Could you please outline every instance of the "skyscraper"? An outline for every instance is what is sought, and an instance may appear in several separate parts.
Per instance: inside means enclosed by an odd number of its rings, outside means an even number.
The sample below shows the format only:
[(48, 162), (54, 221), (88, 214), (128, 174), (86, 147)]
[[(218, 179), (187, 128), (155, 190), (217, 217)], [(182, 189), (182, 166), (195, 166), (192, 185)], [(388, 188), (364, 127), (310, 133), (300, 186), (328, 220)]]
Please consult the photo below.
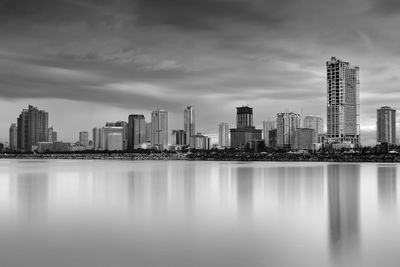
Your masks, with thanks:
[(327, 70), (327, 137), (329, 142), (344, 143), (350, 144), (357, 147), (360, 143), (360, 112), (359, 89), (359, 67), (353, 66), (349, 63), (332, 57), (331, 60), (326, 62)]
[(17, 147), (18, 151), (23, 152), (28, 152), (32, 151), (33, 146), (36, 146), (38, 142), (46, 142), (48, 138), (47, 136), (48, 132), (48, 113), (42, 110), (39, 110), (35, 107), (29, 105), (28, 109), (24, 109), (21, 113), (18, 119), (17, 134)]
[(269, 146), (269, 131), (270, 131), (276, 128), (276, 121), (263, 121), (263, 137), (267, 146)]
[(100, 129), (96, 127), (97, 128), (93, 128), (92, 133), (93, 149), (96, 150), (101, 149), (101, 136), (100, 138), (101, 129)]
[(377, 110), (377, 142), (382, 143), (395, 144), (396, 142), (396, 110), (389, 108), (391, 107), (384, 106)]
[(144, 115), (138, 114), (130, 114), (128, 118), (128, 150), (133, 151), (131, 150), (138, 149), (139, 149), (144, 142), (146, 142), (146, 123)]
[(256, 129), (253, 125), (253, 109), (247, 106), (243, 106), (241, 107), (237, 107), (237, 111), (236, 118), (237, 128), (230, 129), (231, 135), (231, 148), (242, 148), (247, 145), (249, 141), (260, 140), (262, 139), (262, 130)]
[(296, 129), (300, 127), (300, 115), (292, 112), (288, 113), (278, 113), (277, 116), (277, 147), (282, 148), (288, 148), (286, 149), (294, 148), (295, 137), (295, 133)]
[(151, 143), (153, 146), (157, 146), (160, 150), (163, 150), (167, 148), (168, 144), (168, 112), (164, 110), (158, 109), (159, 110), (152, 111), (151, 118)]
[(101, 129), (100, 139), (101, 141), (101, 145), (102, 149), (111, 151), (118, 150), (124, 150), (124, 138), (123, 140), (124, 132), (124, 127), (122, 126), (106, 126)]
[(53, 139), (54, 132), (53, 127), (49, 127), (51, 128), (48, 128), (48, 131), (47, 142), (54, 142), (54, 137)]
[(219, 125), (219, 146), (222, 147), (229, 147), (230, 145), (230, 138), (229, 134), (230, 130), (229, 125), (228, 123), (221, 122)]
[(151, 126), (151, 122), (146, 122), (146, 132), (145, 141), (147, 142), (151, 142), (151, 131), (152, 127)]
[(186, 138), (187, 136), (185, 131), (183, 130), (173, 130), (172, 133), (171, 139), (171, 143), (172, 145), (181, 146), (186, 145)]
[(192, 106), (188, 106), (184, 111), (184, 130), (186, 133), (186, 143), (188, 146), (190, 137), (191, 136), (196, 134), (195, 129), (195, 112)]
[(80, 131), (82, 132), (79, 132), (79, 144), (84, 147), (87, 148), (89, 145), (89, 137), (88, 132), (84, 131)]
[(304, 118), (304, 122), (303, 126), (304, 128), (313, 129), (314, 131), (314, 137), (313, 142), (316, 143), (318, 138), (317, 138), (319, 134), (323, 134), (324, 130), (323, 119), (320, 115), (306, 115)]
[(9, 147), (10, 151), (16, 151), (17, 149), (17, 127), (16, 123), (12, 123), (9, 129)]

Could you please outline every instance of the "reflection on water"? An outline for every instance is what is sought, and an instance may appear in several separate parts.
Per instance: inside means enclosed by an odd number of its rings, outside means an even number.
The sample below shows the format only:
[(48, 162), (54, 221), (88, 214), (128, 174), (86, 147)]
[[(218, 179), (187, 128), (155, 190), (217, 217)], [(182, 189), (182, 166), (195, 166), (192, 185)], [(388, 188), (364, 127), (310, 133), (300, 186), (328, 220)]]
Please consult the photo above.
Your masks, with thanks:
[(210, 162), (140, 161), (136, 162), (104, 161), (0, 161), (0, 210), (0, 266), (14, 267), (81, 266), (89, 267), (128, 266), (230, 266), (377, 266), (381, 263), (395, 267), (398, 259), (396, 250), (400, 245), (400, 232), (395, 222), (387, 225), (387, 218), (398, 215), (397, 194), (397, 164), (360, 164), (232, 162)]
[(333, 164), (335, 165), (328, 165), (328, 200), (329, 226), (329, 233), (331, 253), (334, 259), (340, 261), (347, 257), (353, 257), (355, 253), (357, 253), (359, 245), (360, 225), (360, 166), (358, 165), (344, 164), (346, 165)]
[(381, 211), (387, 214), (393, 214), (393, 212), (396, 208), (397, 204), (397, 166), (396, 165), (392, 166), (378, 166), (377, 171), (378, 200), (380, 207)]

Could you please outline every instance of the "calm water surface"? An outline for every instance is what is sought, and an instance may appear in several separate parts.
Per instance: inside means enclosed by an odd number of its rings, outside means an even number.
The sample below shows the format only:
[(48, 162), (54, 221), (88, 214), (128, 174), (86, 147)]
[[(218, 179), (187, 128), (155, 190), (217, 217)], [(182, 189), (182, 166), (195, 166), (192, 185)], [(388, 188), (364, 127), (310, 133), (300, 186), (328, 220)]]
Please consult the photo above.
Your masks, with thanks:
[(116, 161), (0, 160), (0, 267), (79, 267), (160, 266), (183, 267), (230, 266), (400, 266), (400, 232), (398, 196), (398, 164), (271, 163), (255, 162), (248, 163), (222, 162), (144, 161)]

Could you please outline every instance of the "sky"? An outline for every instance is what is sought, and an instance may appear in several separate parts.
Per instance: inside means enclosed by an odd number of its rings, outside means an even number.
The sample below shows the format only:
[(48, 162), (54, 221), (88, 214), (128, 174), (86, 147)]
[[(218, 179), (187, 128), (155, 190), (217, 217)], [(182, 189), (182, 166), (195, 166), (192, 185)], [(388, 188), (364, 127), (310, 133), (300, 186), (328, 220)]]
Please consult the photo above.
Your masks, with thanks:
[(20, 112), (30, 104), (49, 112), (49, 126), (53, 125), (61, 141), (77, 141), (80, 131), (90, 131), (94, 127), (104, 126), (107, 121), (127, 120), (129, 114), (144, 114), (149, 121), (151, 111), (160, 108), (169, 111), (169, 129), (183, 129), (183, 111), (188, 104), (196, 109), (196, 131), (216, 138), (219, 122), (228, 122), (234, 127), (237, 106), (248, 105), (253, 108), (255, 126), (261, 127), (263, 120), (275, 120), (276, 113), (291, 111), (304, 114), (320, 114), (326, 119), (326, 61), (334, 56), (360, 67), (361, 131), (362, 144), (375, 144), (376, 110), (383, 105), (400, 108), (400, 63), (400, 2), (393, 0), (278, 0), (78, 0), (1, 0), (0, 6), (0, 141), (7, 141), (10, 123), (15, 123)]

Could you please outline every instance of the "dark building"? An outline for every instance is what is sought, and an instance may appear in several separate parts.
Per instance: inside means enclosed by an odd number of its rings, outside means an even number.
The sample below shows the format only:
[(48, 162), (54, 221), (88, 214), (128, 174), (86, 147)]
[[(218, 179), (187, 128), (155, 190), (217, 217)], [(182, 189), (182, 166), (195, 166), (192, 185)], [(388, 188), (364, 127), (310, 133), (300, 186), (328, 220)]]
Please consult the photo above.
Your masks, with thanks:
[(146, 123), (144, 115), (138, 114), (131, 114), (133, 115), (129, 115), (128, 122), (128, 150), (133, 151), (131, 150), (138, 149), (139, 149), (144, 142), (146, 142)]
[(187, 144), (188, 142), (186, 138), (187, 138), (187, 134), (185, 130), (173, 130), (172, 133), (172, 137), (171, 144), (174, 145), (178, 145), (183, 146)]
[(256, 129), (253, 125), (253, 109), (247, 106), (243, 106), (241, 107), (237, 107), (237, 116), (236, 118), (237, 128), (232, 129), (230, 130), (231, 134), (231, 148), (242, 148), (247, 145), (249, 141), (258, 140), (262, 140), (262, 129)]
[(32, 151), (32, 146), (36, 146), (40, 142), (46, 142), (48, 138), (48, 113), (42, 110), (38, 110), (36, 107), (29, 105), (28, 109), (24, 109), (21, 113), (18, 119), (17, 134), (17, 147), (18, 151), (23, 152), (28, 152)]
[(273, 129), (269, 131), (269, 138), (268, 143), (269, 141), (269, 147), (274, 148), (274, 150), (277, 146), (277, 129)]
[(4, 151), (4, 144), (2, 143), (0, 143), (0, 153), (3, 153)]

